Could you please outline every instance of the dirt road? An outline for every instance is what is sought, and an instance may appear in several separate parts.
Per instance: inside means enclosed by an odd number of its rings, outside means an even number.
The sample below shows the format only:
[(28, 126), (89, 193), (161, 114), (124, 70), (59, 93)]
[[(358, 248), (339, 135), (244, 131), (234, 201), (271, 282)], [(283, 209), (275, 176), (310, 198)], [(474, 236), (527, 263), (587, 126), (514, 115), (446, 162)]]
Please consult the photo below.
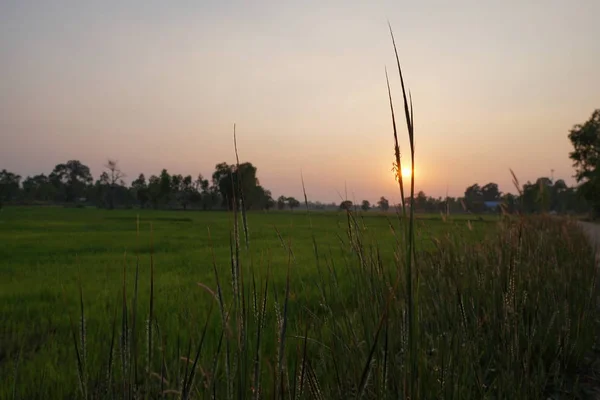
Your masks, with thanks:
[(587, 222), (580, 222), (581, 225), (583, 229), (587, 234), (590, 239), (591, 243), (595, 245), (599, 252), (600, 252), (600, 224), (596, 224)]

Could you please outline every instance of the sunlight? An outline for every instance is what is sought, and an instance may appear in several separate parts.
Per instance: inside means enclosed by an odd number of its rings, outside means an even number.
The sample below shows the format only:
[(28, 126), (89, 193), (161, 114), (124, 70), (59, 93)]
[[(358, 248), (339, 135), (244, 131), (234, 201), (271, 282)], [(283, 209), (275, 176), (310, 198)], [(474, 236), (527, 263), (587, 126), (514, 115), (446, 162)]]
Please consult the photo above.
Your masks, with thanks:
[(402, 177), (405, 178), (410, 178), (411, 174), (411, 169), (408, 167), (402, 167), (401, 173), (402, 171)]

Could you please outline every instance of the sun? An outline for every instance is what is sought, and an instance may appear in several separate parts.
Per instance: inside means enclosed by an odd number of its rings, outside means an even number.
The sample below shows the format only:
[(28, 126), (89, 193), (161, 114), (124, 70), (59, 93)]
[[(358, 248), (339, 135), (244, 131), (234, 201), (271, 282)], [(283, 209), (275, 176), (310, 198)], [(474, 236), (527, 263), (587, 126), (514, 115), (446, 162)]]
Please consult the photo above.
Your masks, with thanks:
[(410, 178), (411, 174), (411, 169), (408, 167), (402, 167), (401, 171), (402, 173), (403, 178)]

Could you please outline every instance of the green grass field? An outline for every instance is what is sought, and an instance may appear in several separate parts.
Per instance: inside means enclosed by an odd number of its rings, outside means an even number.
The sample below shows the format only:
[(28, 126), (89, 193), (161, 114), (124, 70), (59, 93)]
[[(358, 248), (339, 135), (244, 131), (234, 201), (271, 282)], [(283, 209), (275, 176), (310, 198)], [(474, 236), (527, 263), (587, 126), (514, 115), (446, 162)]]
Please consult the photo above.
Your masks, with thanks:
[[(398, 397), (404, 390), (405, 312), (404, 244), (401, 225), (395, 215), (283, 212), (248, 213), (249, 249), (245, 247), (243, 228), (239, 226), (239, 250), (232, 235), (233, 214), (224, 212), (185, 212), (14, 207), (0, 212), (0, 398), (72, 398), (84, 393), (89, 397), (133, 397), (134, 392), (165, 396), (233, 398), (282, 393), (282, 397), (333, 398), (360, 394), (369, 398)], [(540, 231), (510, 222), (500, 226), (496, 216), (480, 220), (463, 216), (444, 221), (440, 216), (423, 216), (416, 220), (417, 265), (420, 269), (420, 327), (419, 394), (472, 399), (480, 395), (513, 393), (522, 398), (568, 384), (560, 377), (581, 367), (582, 351), (594, 341), (585, 317), (595, 275), (590, 249), (577, 240), (555, 247), (577, 233), (571, 226), (546, 221), (536, 222)], [(386, 302), (393, 304), (383, 329), (379, 331)], [(153, 308), (150, 320), (151, 261), (153, 265)], [(524, 241), (514, 246), (517, 231)], [(240, 268), (234, 279), (232, 261)], [(77, 353), (81, 360), (79, 384)], [(497, 372), (517, 368), (518, 372)]]

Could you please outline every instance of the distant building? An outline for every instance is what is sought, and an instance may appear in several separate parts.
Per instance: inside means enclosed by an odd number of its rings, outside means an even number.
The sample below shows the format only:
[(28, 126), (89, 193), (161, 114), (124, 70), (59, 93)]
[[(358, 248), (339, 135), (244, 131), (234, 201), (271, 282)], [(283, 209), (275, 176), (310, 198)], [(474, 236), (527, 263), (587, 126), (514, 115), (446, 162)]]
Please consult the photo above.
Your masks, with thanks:
[(484, 201), (484, 204), (486, 211), (491, 211), (496, 212), (494, 211), (499, 211), (500, 207), (500, 205), (503, 203), (500, 201)]

